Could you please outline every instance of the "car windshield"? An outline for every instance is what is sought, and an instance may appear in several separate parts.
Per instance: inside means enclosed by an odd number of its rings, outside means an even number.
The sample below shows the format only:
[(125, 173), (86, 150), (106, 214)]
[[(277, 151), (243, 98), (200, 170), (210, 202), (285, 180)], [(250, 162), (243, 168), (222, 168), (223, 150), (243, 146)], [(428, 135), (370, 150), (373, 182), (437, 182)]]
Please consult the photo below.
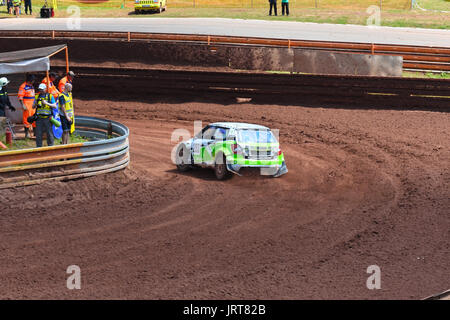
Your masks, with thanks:
[(242, 129), (238, 131), (238, 141), (241, 143), (276, 143), (277, 141), (274, 135), (273, 134), (270, 130), (256, 129)]

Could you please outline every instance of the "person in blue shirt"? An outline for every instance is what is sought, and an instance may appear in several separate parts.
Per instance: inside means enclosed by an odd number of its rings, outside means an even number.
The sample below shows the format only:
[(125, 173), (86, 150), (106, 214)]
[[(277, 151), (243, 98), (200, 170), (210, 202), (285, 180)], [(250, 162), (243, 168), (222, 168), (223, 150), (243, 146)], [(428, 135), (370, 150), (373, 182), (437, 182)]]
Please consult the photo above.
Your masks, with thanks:
[(35, 131), (36, 141), (36, 147), (42, 147), (42, 143), (43, 133), (45, 132), (47, 136), (47, 146), (53, 146), (54, 142), (54, 138), (51, 119), (52, 115), (52, 109), (56, 109), (57, 105), (55, 100), (53, 96), (47, 92), (47, 87), (43, 82), (39, 86), (39, 93), (36, 97), (33, 108), (37, 109), (36, 110), (36, 127)]
[(282, 0), (282, 15), (285, 15), (285, 12), (288, 17), (289, 15), (289, 0)]

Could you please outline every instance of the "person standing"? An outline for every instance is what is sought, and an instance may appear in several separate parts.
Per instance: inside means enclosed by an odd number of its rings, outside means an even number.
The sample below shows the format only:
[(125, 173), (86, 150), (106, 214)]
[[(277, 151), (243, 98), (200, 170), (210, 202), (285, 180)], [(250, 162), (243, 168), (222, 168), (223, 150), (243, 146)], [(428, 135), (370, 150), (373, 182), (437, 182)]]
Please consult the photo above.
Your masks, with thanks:
[(32, 74), (27, 74), (26, 80), (19, 88), (18, 95), (18, 99), (23, 109), (23, 122), (25, 129), (25, 138), (29, 138), (29, 130), (36, 126), (36, 124), (31, 125), (28, 121), (28, 117), (34, 116), (35, 112), (33, 108), (35, 97), (35, 90), (33, 84), (35, 78)]
[(274, 9), (274, 15), (277, 16), (277, 4), (276, 0), (269, 0), (270, 5), (269, 14), (271, 17), (272, 13), (272, 9)]
[(73, 71), (69, 71), (66, 76), (62, 78), (59, 82), (58, 87), (59, 91), (62, 92), (65, 90), (65, 84), (68, 83), (72, 84), (72, 82), (75, 76), (75, 74)]
[(72, 87), (71, 83), (66, 83), (64, 90), (59, 97), (59, 112), (63, 131), (62, 138), (62, 144), (68, 144), (69, 140), (69, 137), (74, 116), (73, 111)]
[[(72, 83), (76, 75), (75, 74), (73, 71), (69, 71), (66, 76), (62, 78), (59, 82), (58, 87), (59, 91), (62, 92), (65, 90), (65, 85), (66, 83), (70, 83), (72, 86), (73, 89), (73, 83)], [(72, 134), (75, 130), (75, 120), (74, 111), (73, 109), (72, 126), (71, 124), (70, 134)], [(71, 91), (71, 95), (72, 97), (72, 93)]]
[(7, 88), (9, 81), (6, 77), (2, 77), (1, 79), (0, 77), (0, 117), (5, 117), (6, 115), (5, 111), (7, 106), (12, 112), (16, 111), (16, 110), (12, 105), (8, 95)]
[(56, 73), (52, 72), (49, 75), (48, 80), (47, 77), (44, 78), (41, 83), (45, 84), (48, 88), (47, 92), (53, 96), (55, 100), (59, 98), (58, 97), (60, 93), (56, 87), (54, 83), (54, 80), (55, 82), (57, 76)]
[(42, 147), (43, 134), (46, 133), (48, 146), (53, 146), (54, 142), (51, 119), (52, 115), (52, 109), (58, 108), (57, 107), (55, 100), (53, 96), (47, 92), (47, 87), (43, 82), (39, 86), (39, 93), (36, 97), (35, 102), (33, 108), (35, 108), (37, 117), (35, 123), (36, 121), (36, 147)]
[(281, 0), (282, 2), (282, 15), (285, 15), (285, 12), (288, 17), (289, 15), (289, 0)]
[(20, 10), (21, 4), (21, 0), (12, 0), (12, 2), (14, 9), (15, 14), (17, 18), (20, 16)]
[(13, 13), (13, 7), (12, 0), (7, 0), (7, 11), (11, 16)]
[(28, 16), (28, 9), (30, 13), (29, 14), (32, 15), (32, 3), (31, 1), (33, 0), (24, 0), (25, 10), (25, 12)]

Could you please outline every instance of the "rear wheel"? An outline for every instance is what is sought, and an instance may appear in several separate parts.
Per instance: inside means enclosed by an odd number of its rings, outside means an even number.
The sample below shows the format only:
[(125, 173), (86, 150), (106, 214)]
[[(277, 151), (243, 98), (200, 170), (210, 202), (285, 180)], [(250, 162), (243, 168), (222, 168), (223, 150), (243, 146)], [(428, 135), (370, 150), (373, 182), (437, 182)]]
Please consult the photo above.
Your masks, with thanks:
[(220, 180), (224, 180), (231, 177), (231, 175), (232, 175), (230, 171), (228, 171), (226, 164), (226, 158), (223, 154), (219, 154), (216, 158), (214, 167), (214, 171), (217, 179)]
[(190, 157), (189, 153), (184, 145), (180, 145), (178, 149), (177, 148), (176, 159), (176, 163), (178, 171), (183, 172), (187, 171), (192, 168), (191, 167), (190, 161)]

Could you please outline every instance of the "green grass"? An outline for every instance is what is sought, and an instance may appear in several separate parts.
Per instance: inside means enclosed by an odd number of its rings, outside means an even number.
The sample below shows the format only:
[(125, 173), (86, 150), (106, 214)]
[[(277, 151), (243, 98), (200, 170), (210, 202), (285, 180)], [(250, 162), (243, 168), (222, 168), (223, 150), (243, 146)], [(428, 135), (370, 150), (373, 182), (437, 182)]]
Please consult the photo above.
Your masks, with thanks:
[[(36, 144), (35, 140), (31, 139), (16, 139), (18, 140), (13, 140), (13, 142), (12, 146), (7, 149), (0, 149), (0, 152), (5, 151), (18, 150), (22, 149), (35, 148)], [(89, 141), (89, 140), (78, 135), (74, 134), (70, 137), (70, 143), (81, 143)], [(62, 140), (60, 139), (55, 139), (54, 141), (54, 145), (61, 145)], [(5, 140), (5, 135), (1, 135), (0, 137), (0, 141), (4, 143), (5, 145), (6, 138)], [(46, 141), (44, 138), (43, 146), (46, 146)]]
[(420, 72), (404, 71), (403, 73), (403, 77), (414, 78), (421, 78), (440, 79), (450, 79), (450, 72), (433, 73), (429, 72), (425, 73), (424, 72)]
[(420, 2), (418, 2), (420, 6), (421, 7), (428, 10), (435, 10), (446, 11), (450, 11), (450, 1), (448, 0), (417, 0)]

